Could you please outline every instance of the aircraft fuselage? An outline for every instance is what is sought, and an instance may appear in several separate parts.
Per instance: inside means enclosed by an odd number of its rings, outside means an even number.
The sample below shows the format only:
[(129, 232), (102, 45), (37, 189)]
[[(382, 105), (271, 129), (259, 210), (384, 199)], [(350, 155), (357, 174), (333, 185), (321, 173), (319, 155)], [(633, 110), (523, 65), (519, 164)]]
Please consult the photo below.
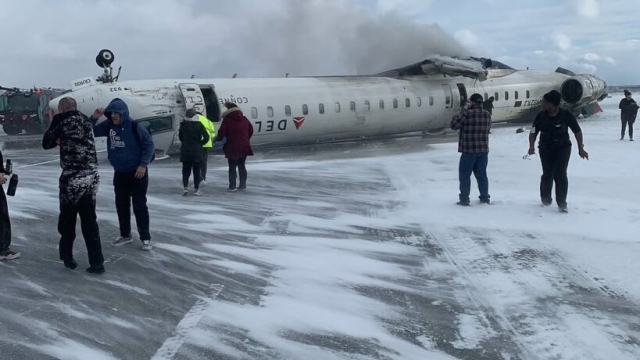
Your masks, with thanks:
[(171, 154), (179, 150), (177, 131), (187, 108), (196, 107), (219, 127), (224, 101), (232, 101), (239, 105), (254, 127), (253, 145), (284, 145), (376, 137), (422, 131), (429, 132), (447, 128), (454, 113), (460, 110), (462, 97), (467, 98), (474, 93), (480, 93), (484, 97), (495, 96), (492, 122), (531, 121), (540, 108), (543, 94), (553, 89), (560, 91), (562, 84), (571, 76), (556, 72), (521, 70), (482, 81), (465, 77), (433, 76), (390, 77), (372, 76), (272, 78), (268, 79), (178, 79), (125, 81), (105, 84), (87, 80), (65, 96), (72, 96), (77, 100), (80, 111), (90, 116), (96, 107), (105, 107), (113, 98), (121, 98), (128, 104), (131, 117), (149, 129), (160, 152)]

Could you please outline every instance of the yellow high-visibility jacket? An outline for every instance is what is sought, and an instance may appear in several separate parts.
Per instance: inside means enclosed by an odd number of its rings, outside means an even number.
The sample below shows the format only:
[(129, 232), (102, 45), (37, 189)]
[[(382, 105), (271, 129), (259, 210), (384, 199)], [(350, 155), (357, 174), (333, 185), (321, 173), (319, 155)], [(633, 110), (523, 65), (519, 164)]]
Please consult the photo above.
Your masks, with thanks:
[(212, 141), (215, 137), (215, 128), (213, 123), (209, 119), (202, 115), (198, 114), (198, 118), (199, 120), (203, 125), (209, 134), (209, 141), (202, 147), (207, 148), (212, 148)]

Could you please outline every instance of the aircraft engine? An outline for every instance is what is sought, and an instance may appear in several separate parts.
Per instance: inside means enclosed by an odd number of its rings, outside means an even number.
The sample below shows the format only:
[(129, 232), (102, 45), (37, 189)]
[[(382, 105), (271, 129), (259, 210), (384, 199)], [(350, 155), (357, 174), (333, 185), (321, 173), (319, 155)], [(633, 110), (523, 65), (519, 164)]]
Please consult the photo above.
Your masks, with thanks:
[(588, 74), (579, 74), (571, 77), (564, 81), (561, 86), (561, 94), (564, 101), (574, 107), (578, 107), (601, 100), (608, 95), (605, 93), (606, 83), (596, 76)]

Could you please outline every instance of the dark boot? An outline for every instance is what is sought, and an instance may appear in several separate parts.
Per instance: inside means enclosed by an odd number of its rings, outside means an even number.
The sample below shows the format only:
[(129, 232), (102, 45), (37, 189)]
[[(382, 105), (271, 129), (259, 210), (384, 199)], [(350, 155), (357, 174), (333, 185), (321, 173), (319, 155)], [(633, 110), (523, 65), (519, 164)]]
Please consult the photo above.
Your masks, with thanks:
[(69, 259), (71, 260), (66, 260), (64, 261), (64, 265), (65, 267), (73, 270), (74, 269), (78, 266), (78, 263), (73, 259)]
[(86, 269), (87, 272), (95, 274), (101, 274), (105, 272), (106, 271), (103, 265), (93, 265)]

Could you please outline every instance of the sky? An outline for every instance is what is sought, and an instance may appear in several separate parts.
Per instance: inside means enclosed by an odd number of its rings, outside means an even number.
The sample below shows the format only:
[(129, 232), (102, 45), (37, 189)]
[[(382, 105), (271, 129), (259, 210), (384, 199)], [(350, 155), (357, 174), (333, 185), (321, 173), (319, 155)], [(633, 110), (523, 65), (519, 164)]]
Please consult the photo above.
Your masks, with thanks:
[(631, 66), (640, 52), (640, 8), (635, 0), (540, 0), (536, 1), (484, 0), (435, 1), (431, 0), (176, 0), (61, 0), (53, 2), (44, 0), (3, 1), (0, 19), (3, 46), (0, 52), (0, 85), (14, 87), (48, 86), (68, 88), (71, 80), (102, 73), (95, 63), (95, 57), (102, 48), (113, 50), (116, 59), (115, 66), (122, 66), (122, 80), (187, 77), (211, 78), (222, 77), (266, 77), (273, 76), (370, 74), (408, 65), (434, 55), (476, 56), (493, 58), (519, 69), (531, 68), (554, 71), (559, 65), (579, 73), (594, 73), (612, 85), (640, 84), (640, 67)]

